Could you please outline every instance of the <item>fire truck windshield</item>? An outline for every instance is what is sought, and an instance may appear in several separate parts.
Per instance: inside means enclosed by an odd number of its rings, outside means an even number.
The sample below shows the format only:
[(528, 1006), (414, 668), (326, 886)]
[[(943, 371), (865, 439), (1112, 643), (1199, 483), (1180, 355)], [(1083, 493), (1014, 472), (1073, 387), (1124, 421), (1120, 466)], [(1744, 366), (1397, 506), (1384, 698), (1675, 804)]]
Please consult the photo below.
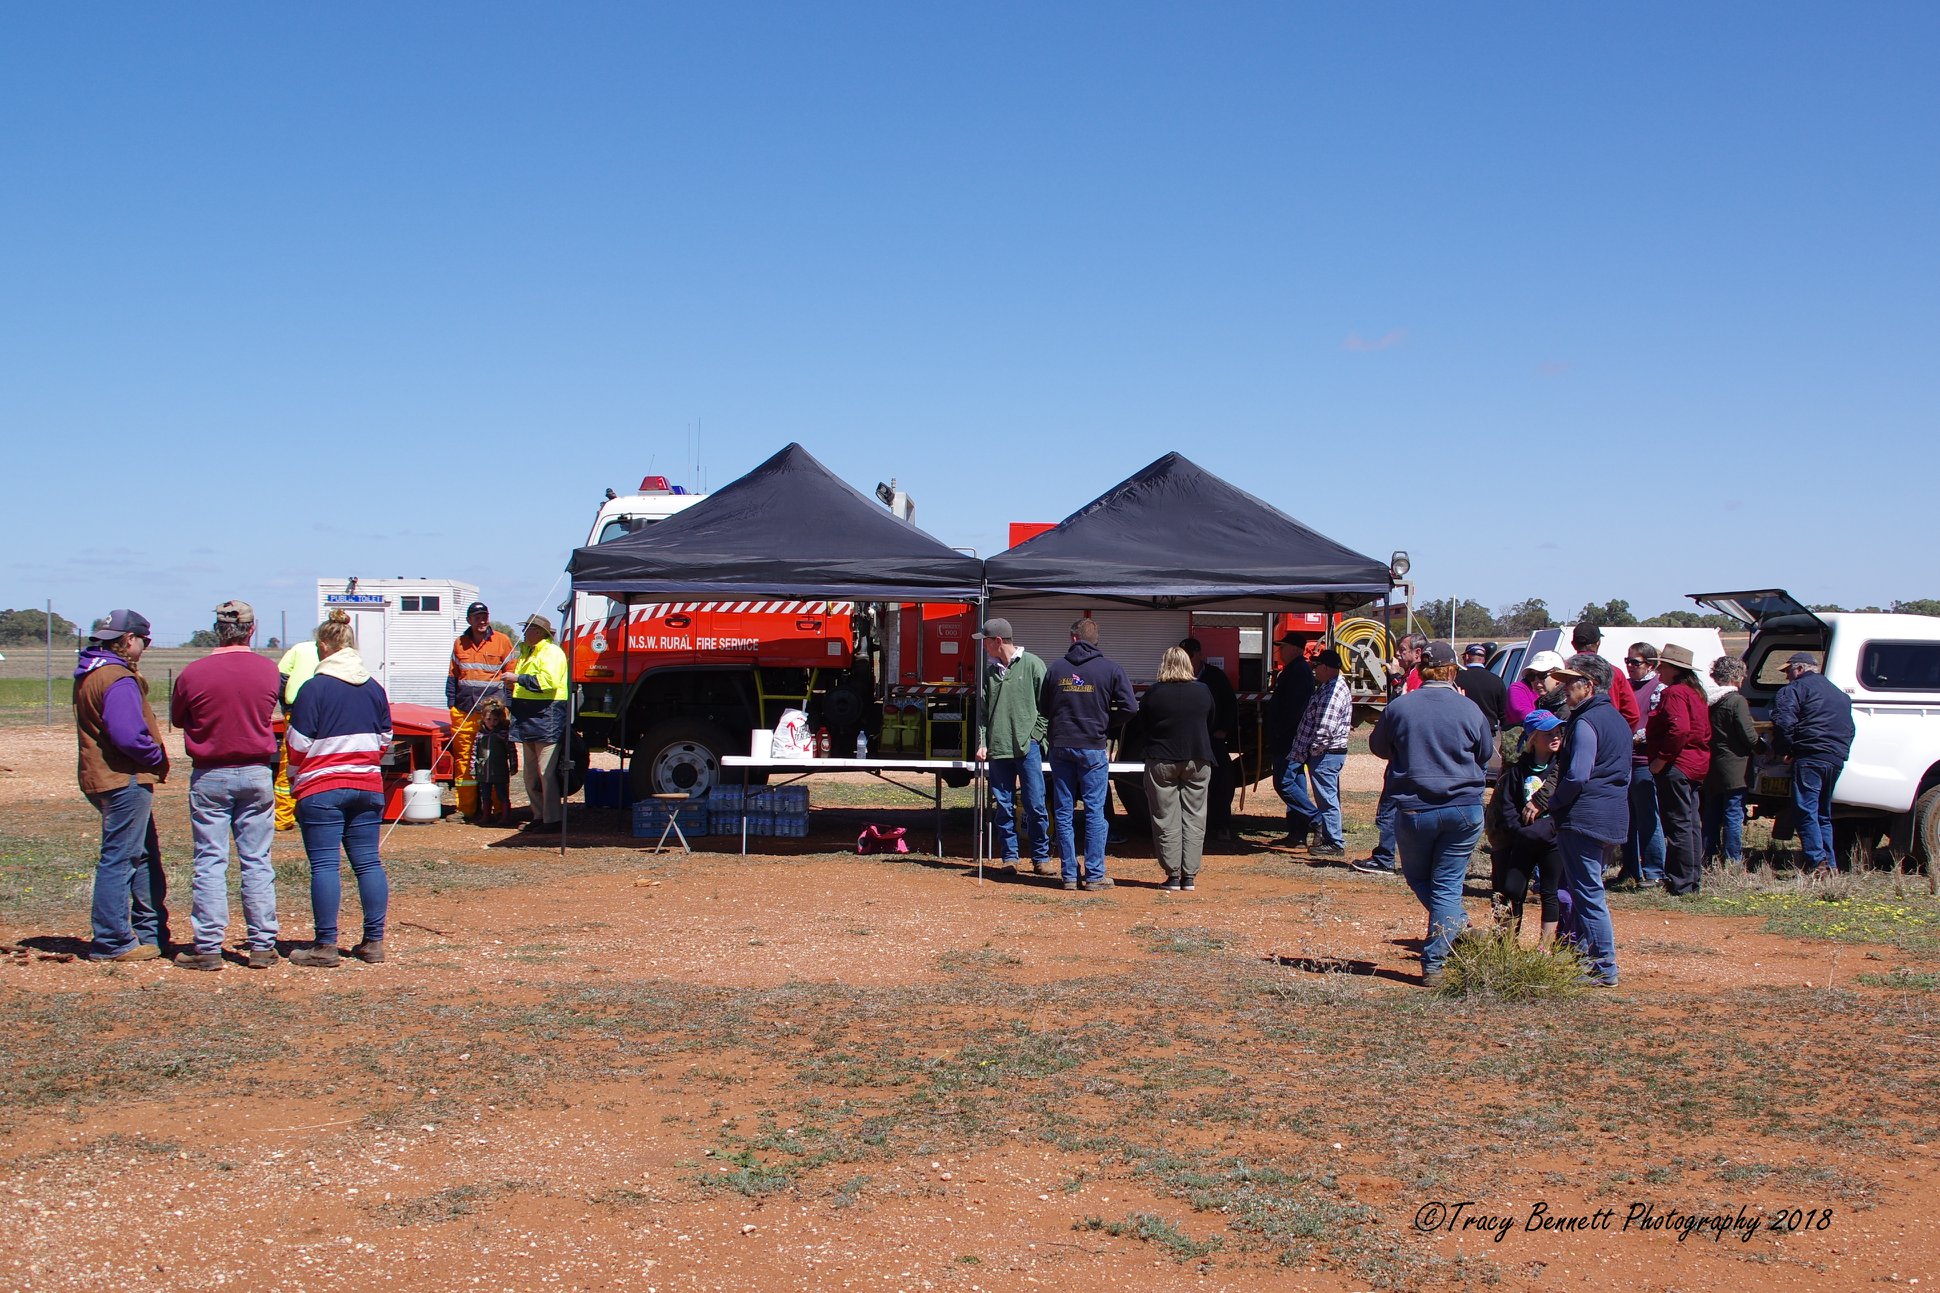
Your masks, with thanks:
[(622, 515), (609, 519), (602, 528), (595, 543), (604, 543), (644, 528), (663, 518), (655, 517), (638, 517)]

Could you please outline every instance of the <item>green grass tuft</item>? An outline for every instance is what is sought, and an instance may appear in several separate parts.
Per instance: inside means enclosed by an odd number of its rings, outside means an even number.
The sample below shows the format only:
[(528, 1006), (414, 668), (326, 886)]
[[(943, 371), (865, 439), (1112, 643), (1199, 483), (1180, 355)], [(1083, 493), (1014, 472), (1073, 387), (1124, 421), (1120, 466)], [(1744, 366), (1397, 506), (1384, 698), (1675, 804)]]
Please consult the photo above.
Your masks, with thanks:
[(1215, 1236), (1202, 1241), (1195, 1240), (1172, 1221), (1154, 1214), (1141, 1212), (1131, 1215), (1122, 1221), (1109, 1221), (1091, 1215), (1072, 1225), (1075, 1231), (1099, 1231), (1118, 1237), (1130, 1237), (1157, 1244), (1181, 1261), (1203, 1258), (1223, 1247), (1221, 1239)]
[(1446, 978), (1440, 992), (1448, 997), (1469, 997), (1511, 1002), (1569, 997), (1583, 991), (1586, 966), (1574, 950), (1566, 947), (1552, 952), (1523, 945), (1508, 931), (1472, 933), (1457, 939), (1444, 966)]

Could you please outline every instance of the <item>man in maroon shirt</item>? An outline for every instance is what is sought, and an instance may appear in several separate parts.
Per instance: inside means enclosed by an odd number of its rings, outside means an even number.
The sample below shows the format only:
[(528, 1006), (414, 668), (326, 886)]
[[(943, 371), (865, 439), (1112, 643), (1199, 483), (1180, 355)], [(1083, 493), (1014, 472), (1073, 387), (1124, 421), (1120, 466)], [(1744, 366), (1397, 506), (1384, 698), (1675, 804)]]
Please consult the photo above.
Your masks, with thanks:
[(183, 732), (192, 767), (190, 801), (194, 856), (192, 917), (194, 949), (177, 954), (175, 964), (189, 969), (213, 971), (223, 969), (223, 940), (229, 918), (226, 875), (232, 836), (239, 860), (247, 942), (245, 965), (262, 970), (275, 964), (278, 927), (270, 846), (274, 830), (274, 778), (279, 749), (270, 724), (282, 686), (275, 663), (250, 649), (256, 619), (249, 603), (231, 600), (216, 608), (217, 650), (181, 671), (171, 697), (171, 722)]

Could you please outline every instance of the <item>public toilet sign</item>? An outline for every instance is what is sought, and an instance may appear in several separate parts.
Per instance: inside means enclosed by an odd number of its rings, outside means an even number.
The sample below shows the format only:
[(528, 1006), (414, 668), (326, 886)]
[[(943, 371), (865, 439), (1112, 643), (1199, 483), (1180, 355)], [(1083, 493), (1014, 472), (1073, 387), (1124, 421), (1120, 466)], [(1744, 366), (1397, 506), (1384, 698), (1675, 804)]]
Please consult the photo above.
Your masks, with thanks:
[(325, 594), (324, 601), (325, 606), (345, 606), (349, 607), (366, 606), (382, 607), (388, 604), (388, 597), (383, 594)]

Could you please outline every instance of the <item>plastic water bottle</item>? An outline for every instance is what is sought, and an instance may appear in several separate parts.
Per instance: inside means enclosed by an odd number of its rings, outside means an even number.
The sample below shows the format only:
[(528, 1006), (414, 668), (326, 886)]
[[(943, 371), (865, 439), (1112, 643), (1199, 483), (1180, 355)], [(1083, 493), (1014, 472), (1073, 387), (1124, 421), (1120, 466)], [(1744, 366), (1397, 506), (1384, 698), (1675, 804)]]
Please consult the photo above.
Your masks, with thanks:
[(866, 732), (859, 731), (856, 739), (854, 757), (859, 760), (868, 759), (868, 745)]

